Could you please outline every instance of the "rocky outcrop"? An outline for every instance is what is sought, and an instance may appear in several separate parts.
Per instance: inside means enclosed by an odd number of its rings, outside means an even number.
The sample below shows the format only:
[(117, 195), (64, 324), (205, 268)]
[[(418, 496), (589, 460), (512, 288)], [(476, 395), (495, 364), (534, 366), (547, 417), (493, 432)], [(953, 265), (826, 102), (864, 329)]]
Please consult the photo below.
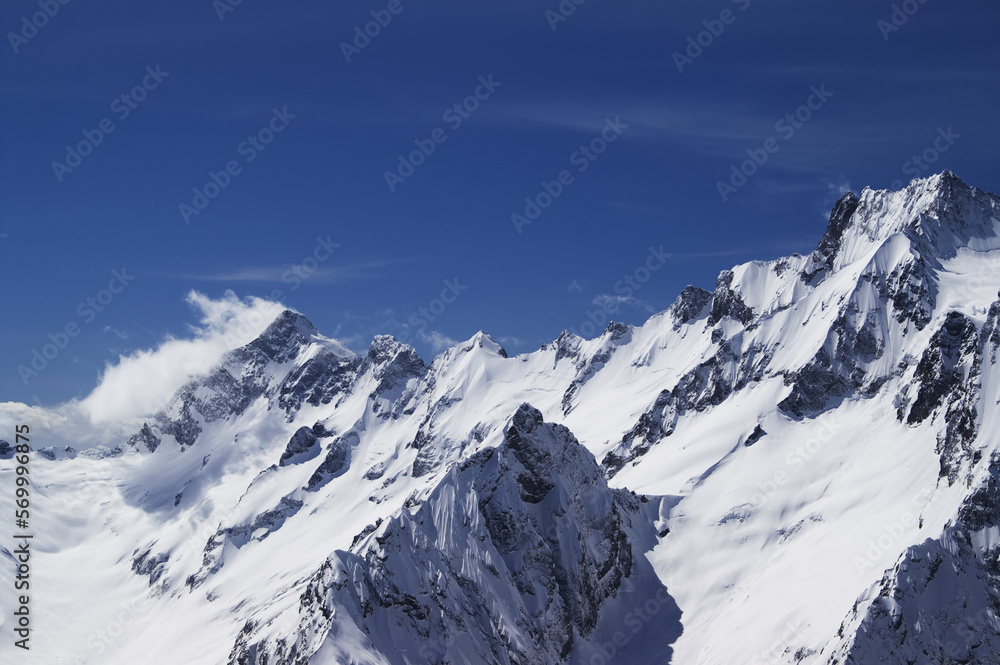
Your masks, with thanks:
[(358, 433), (352, 431), (337, 437), (328, 445), (326, 457), (307, 482), (305, 490), (314, 491), (336, 477), (340, 475), (349, 468), (352, 449), (357, 446), (360, 440)]
[(836, 202), (831, 213), (828, 226), (817, 247), (812, 254), (807, 265), (801, 274), (801, 278), (806, 284), (813, 285), (818, 283), (817, 278), (829, 273), (833, 268), (835, 259), (841, 247), (845, 232), (849, 226), (851, 218), (859, 206), (860, 200), (857, 195), (852, 192), (847, 192)]
[[(524, 404), (512, 418), (501, 446), (478, 453), (452, 471), (415, 511), (405, 510), (358, 540), (351, 552), (338, 553), (318, 570), (301, 594), (296, 635), (262, 641), (255, 640), (257, 625), (249, 624), (234, 644), (229, 662), (234, 665), (289, 665), (306, 661), (318, 648), (337, 655), (337, 636), (346, 633), (345, 615), (366, 635), (371, 647), (390, 664), (461, 662), (513, 664), (587, 663), (600, 655), (604, 640), (613, 645), (620, 662), (648, 665), (669, 659), (670, 644), (680, 633), (679, 610), (641, 553), (657, 540), (641, 499), (626, 491), (609, 489), (592, 457), (564, 427), (545, 423), (538, 411)], [(636, 646), (635, 630), (663, 645), (654, 656)]]
[(874, 588), (858, 601), (840, 628), (841, 641), (830, 649), (827, 665), (868, 665), (872, 663), (919, 663), (923, 665), (1000, 664), (1000, 545), (994, 537), (1000, 527), (1000, 457), (994, 457), (984, 480), (963, 502), (956, 522), (947, 528), (941, 536), (910, 547)]
[(699, 318), (706, 313), (706, 309), (712, 301), (713, 294), (705, 289), (688, 285), (682, 291), (669, 310), (674, 320), (674, 329), (679, 330), (681, 326)]
[(732, 271), (726, 270), (719, 274), (713, 298), (707, 324), (709, 327), (714, 326), (719, 322), (728, 317), (745, 325), (749, 324), (754, 318), (754, 312), (743, 300), (739, 293), (731, 287), (735, 275)]

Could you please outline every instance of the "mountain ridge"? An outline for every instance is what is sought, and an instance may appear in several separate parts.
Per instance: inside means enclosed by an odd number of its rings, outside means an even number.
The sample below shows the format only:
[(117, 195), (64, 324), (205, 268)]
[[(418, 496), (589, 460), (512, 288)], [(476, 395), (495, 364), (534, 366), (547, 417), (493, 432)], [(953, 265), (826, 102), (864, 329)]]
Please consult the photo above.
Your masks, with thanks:
[[(896, 191), (846, 193), (834, 204), (829, 225), (812, 254), (745, 263), (720, 273), (714, 293), (689, 285), (669, 308), (636, 327), (613, 322), (593, 340), (565, 333), (536, 351), (512, 356), (482, 330), (426, 363), (413, 348), (381, 335), (361, 354), (323, 336), (299, 313), (285, 309), (262, 335), (180, 390), (167, 405), (106, 456), (56, 454), (38, 465), (52, 516), (67, 515), (56, 499), (79, 483), (81, 520), (107, 541), (82, 531), (50, 555), (70, 567), (105, 570), (117, 589), (87, 620), (98, 625), (117, 602), (141, 602), (144, 617), (110, 651), (115, 663), (136, 657), (150, 641), (169, 645), (170, 658), (195, 663), (398, 663), (491, 662), (715, 664), (760, 661), (824, 665), (926, 660), (943, 665), (960, 656), (993, 663), (983, 646), (999, 639), (1000, 579), (989, 563), (997, 553), (996, 437), (1000, 374), (995, 366), (1000, 337), (1000, 200), (945, 172)], [(978, 600), (966, 635), (945, 628), (967, 619), (958, 604), (933, 612), (935, 560), (971, 571), (950, 583)], [(53, 594), (62, 577), (44, 597), (54, 620), (73, 605)], [(788, 643), (776, 654), (775, 635)]]

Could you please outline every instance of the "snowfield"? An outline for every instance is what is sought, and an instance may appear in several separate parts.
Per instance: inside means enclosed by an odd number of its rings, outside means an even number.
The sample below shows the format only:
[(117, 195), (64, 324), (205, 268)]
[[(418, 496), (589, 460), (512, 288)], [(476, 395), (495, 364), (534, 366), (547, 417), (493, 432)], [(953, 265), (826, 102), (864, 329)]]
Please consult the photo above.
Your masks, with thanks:
[[(361, 355), (318, 333), (303, 315), (286, 309), (254, 340), (227, 353), (147, 418), (91, 425), (76, 403), (50, 410), (9, 403), (0, 406), (0, 433), (32, 425), (31, 651), (14, 647), (16, 559), (7, 539), (0, 550), (0, 660), (6, 663), (246, 665), (527, 665), (1000, 664), (1000, 200), (944, 172), (896, 192), (865, 190), (838, 200), (826, 233), (812, 254), (737, 266), (720, 274), (714, 293), (688, 286), (671, 308), (637, 327), (614, 323), (589, 341), (567, 333), (536, 351), (513, 357), (483, 332), (425, 362), (412, 348), (380, 335)], [(16, 460), (0, 443), (0, 487), (13, 488)], [(0, 491), (0, 515), (14, 515), (13, 491)]]

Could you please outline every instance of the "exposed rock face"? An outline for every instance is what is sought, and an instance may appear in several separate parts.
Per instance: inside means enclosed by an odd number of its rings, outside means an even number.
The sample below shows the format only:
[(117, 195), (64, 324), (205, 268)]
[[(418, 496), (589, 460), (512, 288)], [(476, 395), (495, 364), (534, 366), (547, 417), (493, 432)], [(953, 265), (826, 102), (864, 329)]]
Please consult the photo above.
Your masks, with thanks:
[(341, 474), (349, 467), (351, 451), (358, 443), (361, 437), (355, 432), (350, 432), (338, 437), (329, 444), (326, 457), (310, 478), (306, 486), (307, 490), (313, 491), (327, 482)]
[(406, 391), (412, 381), (422, 378), (427, 373), (427, 367), (412, 347), (400, 343), (389, 336), (379, 336), (372, 342), (367, 358), (374, 376), (378, 383), (376, 387), (369, 395), (373, 413), (384, 419), (398, 419), (402, 414), (403, 406), (413, 394), (413, 390)]
[(149, 452), (155, 452), (156, 448), (160, 445), (161, 441), (160, 437), (155, 434), (148, 423), (144, 423), (137, 434), (133, 435), (128, 441), (128, 445), (134, 447), (143, 446)]
[[(391, 664), (464, 662), (523, 663), (588, 663), (600, 653), (600, 639), (619, 630), (629, 609), (656, 606), (648, 625), (636, 620), (639, 629), (650, 631), (666, 641), (680, 633), (679, 610), (636, 547), (656, 539), (639, 499), (627, 491), (609, 490), (593, 458), (564, 427), (544, 423), (538, 411), (524, 404), (511, 419), (503, 444), (475, 455), (448, 475), (415, 512), (406, 510), (361, 538), (351, 552), (338, 553), (317, 571), (299, 601), (299, 641), (256, 642), (254, 625), (248, 625), (230, 652), (233, 665), (291, 665), (319, 647), (335, 653), (337, 639), (347, 631), (341, 613), (364, 629), (371, 646)], [(630, 655), (627, 642), (619, 651), (623, 662), (651, 665), (669, 657), (669, 647), (654, 657)]]
[(1000, 460), (999, 456), (993, 460), (983, 481), (962, 504), (957, 521), (939, 537), (908, 549), (877, 586), (867, 594), (868, 602), (859, 601), (841, 627), (845, 639), (829, 656), (828, 665), (867, 665), (871, 663), (919, 663), (931, 665), (951, 665), (957, 663), (996, 665), (1000, 662), (1000, 545), (994, 537), (1000, 527)]
[(316, 407), (332, 403), (338, 398), (348, 393), (357, 377), (361, 361), (352, 357), (344, 357), (333, 352), (323, 350), (292, 371), (279, 388), (278, 405), (292, 417), (304, 405)]
[(859, 206), (860, 200), (857, 195), (852, 192), (846, 192), (836, 203), (831, 213), (829, 224), (816, 249), (811, 256), (809, 265), (801, 276), (804, 282), (808, 284), (813, 284), (819, 276), (823, 275), (833, 269), (834, 261), (841, 247), (845, 233), (850, 223), (851, 218)]
[(914, 377), (919, 383), (920, 389), (907, 417), (907, 423), (911, 425), (922, 423), (940, 405), (945, 397), (953, 393), (957, 387), (967, 379), (977, 350), (978, 332), (974, 323), (961, 313), (951, 312), (946, 320), (931, 339), (916, 369)]
[(950, 485), (956, 481), (962, 468), (969, 472), (969, 466), (979, 461), (973, 455), (972, 445), (979, 431), (983, 368), (996, 362), (998, 321), (1000, 317), (1000, 301), (992, 305), (985, 323), (981, 329), (968, 317), (958, 312), (951, 312), (932, 337), (917, 366), (909, 390), (901, 396), (897, 416), (911, 426), (917, 426), (929, 419), (940, 418), (944, 423), (944, 429), (938, 437), (938, 451), (941, 457), (941, 476), (947, 478)]
[(731, 288), (734, 276), (733, 272), (728, 270), (720, 273), (713, 296), (710, 314), (708, 320), (708, 325), (713, 326), (724, 318), (729, 317), (745, 325), (751, 322), (754, 317), (754, 312), (746, 304), (738, 293)]
[(626, 433), (618, 447), (603, 458), (602, 465), (609, 476), (613, 476), (627, 464), (648, 452), (652, 444), (673, 433), (679, 415), (676, 408), (677, 399), (673, 390), (663, 390), (653, 404), (639, 419), (630, 431)]
[(673, 434), (680, 417), (690, 413), (703, 413), (725, 401), (733, 392), (761, 379), (770, 351), (760, 345), (753, 345), (741, 353), (741, 336), (721, 343), (712, 357), (683, 375), (672, 389), (661, 391), (652, 405), (623, 437), (619, 445), (601, 461), (609, 476), (614, 476), (627, 464), (642, 456), (658, 441)]
[(763, 438), (767, 433), (760, 424), (757, 424), (754, 429), (743, 441), (743, 445), (747, 447), (752, 446)]
[(610, 322), (601, 337), (602, 344), (600, 348), (588, 358), (577, 357), (575, 365), (577, 369), (577, 375), (567, 388), (563, 395), (562, 402), (563, 415), (567, 415), (573, 409), (573, 400), (581, 388), (605, 366), (619, 347), (628, 343), (631, 327), (622, 323)]
[(165, 565), (170, 558), (168, 553), (161, 553), (153, 555), (149, 548), (141, 553), (137, 553), (132, 560), (132, 570), (137, 575), (149, 577), (149, 585), (154, 586), (159, 580), (165, 569)]
[[(945, 174), (898, 192), (865, 192), (838, 200), (823, 238), (812, 255), (750, 262), (720, 273), (714, 293), (688, 286), (669, 309), (637, 327), (613, 322), (594, 340), (565, 333), (538, 351), (513, 357), (483, 332), (425, 364), (412, 348), (381, 335), (359, 355), (320, 335), (299, 315), (287, 311), (261, 336), (186, 386), (120, 448), (75, 450), (62, 444), (38, 449), (46, 481), (74, 467), (86, 481), (112, 472), (90, 520), (108, 527), (126, 578), (175, 613), (204, 612), (222, 627), (229, 663), (353, 663), (371, 665), (537, 663), (569, 665), (664, 662), (676, 648), (675, 663), (994, 663), (1000, 626), (998, 448), (1000, 302), (992, 302), (1000, 273), (987, 262), (1000, 256), (1000, 201)], [(870, 536), (860, 506), (891, 515), (913, 486), (935, 495), (913, 529), (898, 535), (862, 576), (825, 554), (830, 542), (845, 553)], [(808, 617), (808, 634), (772, 634), (782, 647), (765, 657), (740, 650), (764, 615), (786, 611)], [(660, 580), (666, 580), (684, 604), (686, 633), (677, 639), (677, 609)], [(570, 424), (582, 445), (566, 429), (543, 421), (541, 415)], [(74, 482), (52, 482), (44, 490), (55, 496)], [(647, 490), (651, 499), (607, 486)], [(850, 591), (836, 599), (829, 579)], [(282, 568), (261, 573), (262, 561)], [(204, 660), (227, 661), (220, 651)]]
[(704, 289), (688, 285), (680, 294), (669, 310), (675, 321), (675, 330), (684, 324), (701, 317), (705, 312), (706, 308), (712, 301), (712, 293)]
[(318, 437), (314, 433), (312, 428), (302, 427), (292, 436), (279, 461), (279, 466), (283, 466), (308, 460), (315, 456), (319, 442)]

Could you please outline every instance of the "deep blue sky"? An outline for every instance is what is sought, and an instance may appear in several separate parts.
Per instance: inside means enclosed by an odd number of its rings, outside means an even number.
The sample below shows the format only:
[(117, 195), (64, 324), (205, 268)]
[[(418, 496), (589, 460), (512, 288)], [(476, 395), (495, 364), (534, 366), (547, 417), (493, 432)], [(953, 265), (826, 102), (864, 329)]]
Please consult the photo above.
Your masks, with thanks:
[[(514, 352), (528, 351), (583, 323), (619, 280), (645, 263), (650, 245), (674, 256), (612, 318), (636, 324), (669, 305), (686, 283), (712, 288), (719, 271), (740, 262), (811, 251), (826, 225), (825, 215), (842, 188), (884, 187), (917, 174), (903, 163), (933, 144), (941, 127), (961, 136), (924, 175), (950, 168), (972, 185), (998, 190), (999, 8), (975, 0), (929, 0), (885, 39), (877, 23), (892, 16), (892, 3), (867, 0), (654, 2), (587, 0), (553, 30), (544, 12), (558, 9), (558, 1), (470, 3), (401, 0), (402, 11), (348, 64), (339, 46), (390, 2), (245, 0), (220, 20), (211, 0), (144, 2), (71, 0), (15, 53), (8, 34), (0, 48), (0, 234), (0, 308), (0, 399), (50, 404), (90, 392), (106, 362), (185, 332), (198, 316), (183, 299), (192, 288), (217, 299), (227, 290), (264, 297), (281, 288), (283, 302), (303, 312), (324, 332), (363, 350), (374, 333), (406, 334), (427, 359), (434, 355), (432, 338), (462, 340), (483, 328)], [(537, 221), (516, 233), (510, 217), (565, 168), (575, 180)], [(69, 322), (80, 323), (81, 333), (26, 387), (15, 370)], [(781, 148), (725, 203), (716, 184), (771, 136)], [(392, 193), (383, 174), (440, 126), (448, 139)], [(187, 225), (177, 209), (231, 159), (243, 170)], [(58, 180), (52, 165), (106, 117), (116, 126), (78, 167)], [(618, 115), (629, 127), (581, 174), (570, 157)], [(296, 118), (249, 164), (237, 146), (285, 107)], [(99, 292), (122, 266), (136, 279), (89, 323), (77, 312), (78, 303)], [(444, 280), (455, 278), (467, 289), (420, 335), (406, 319), (441, 295)], [(672, 55), (728, 8), (730, 24), (680, 73)], [(312, 254), (320, 236), (341, 246), (295, 291), (280, 275)], [(491, 75), (501, 85), (455, 130), (441, 115)], [(834, 93), (787, 141), (774, 123), (807, 101), (813, 85)], [(124, 120), (112, 101), (143, 83), (147, 65), (169, 74)], [(22, 18), (40, 11), (36, 0), (7, 0), (0, 15), (3, 33), (22, 31)]]

